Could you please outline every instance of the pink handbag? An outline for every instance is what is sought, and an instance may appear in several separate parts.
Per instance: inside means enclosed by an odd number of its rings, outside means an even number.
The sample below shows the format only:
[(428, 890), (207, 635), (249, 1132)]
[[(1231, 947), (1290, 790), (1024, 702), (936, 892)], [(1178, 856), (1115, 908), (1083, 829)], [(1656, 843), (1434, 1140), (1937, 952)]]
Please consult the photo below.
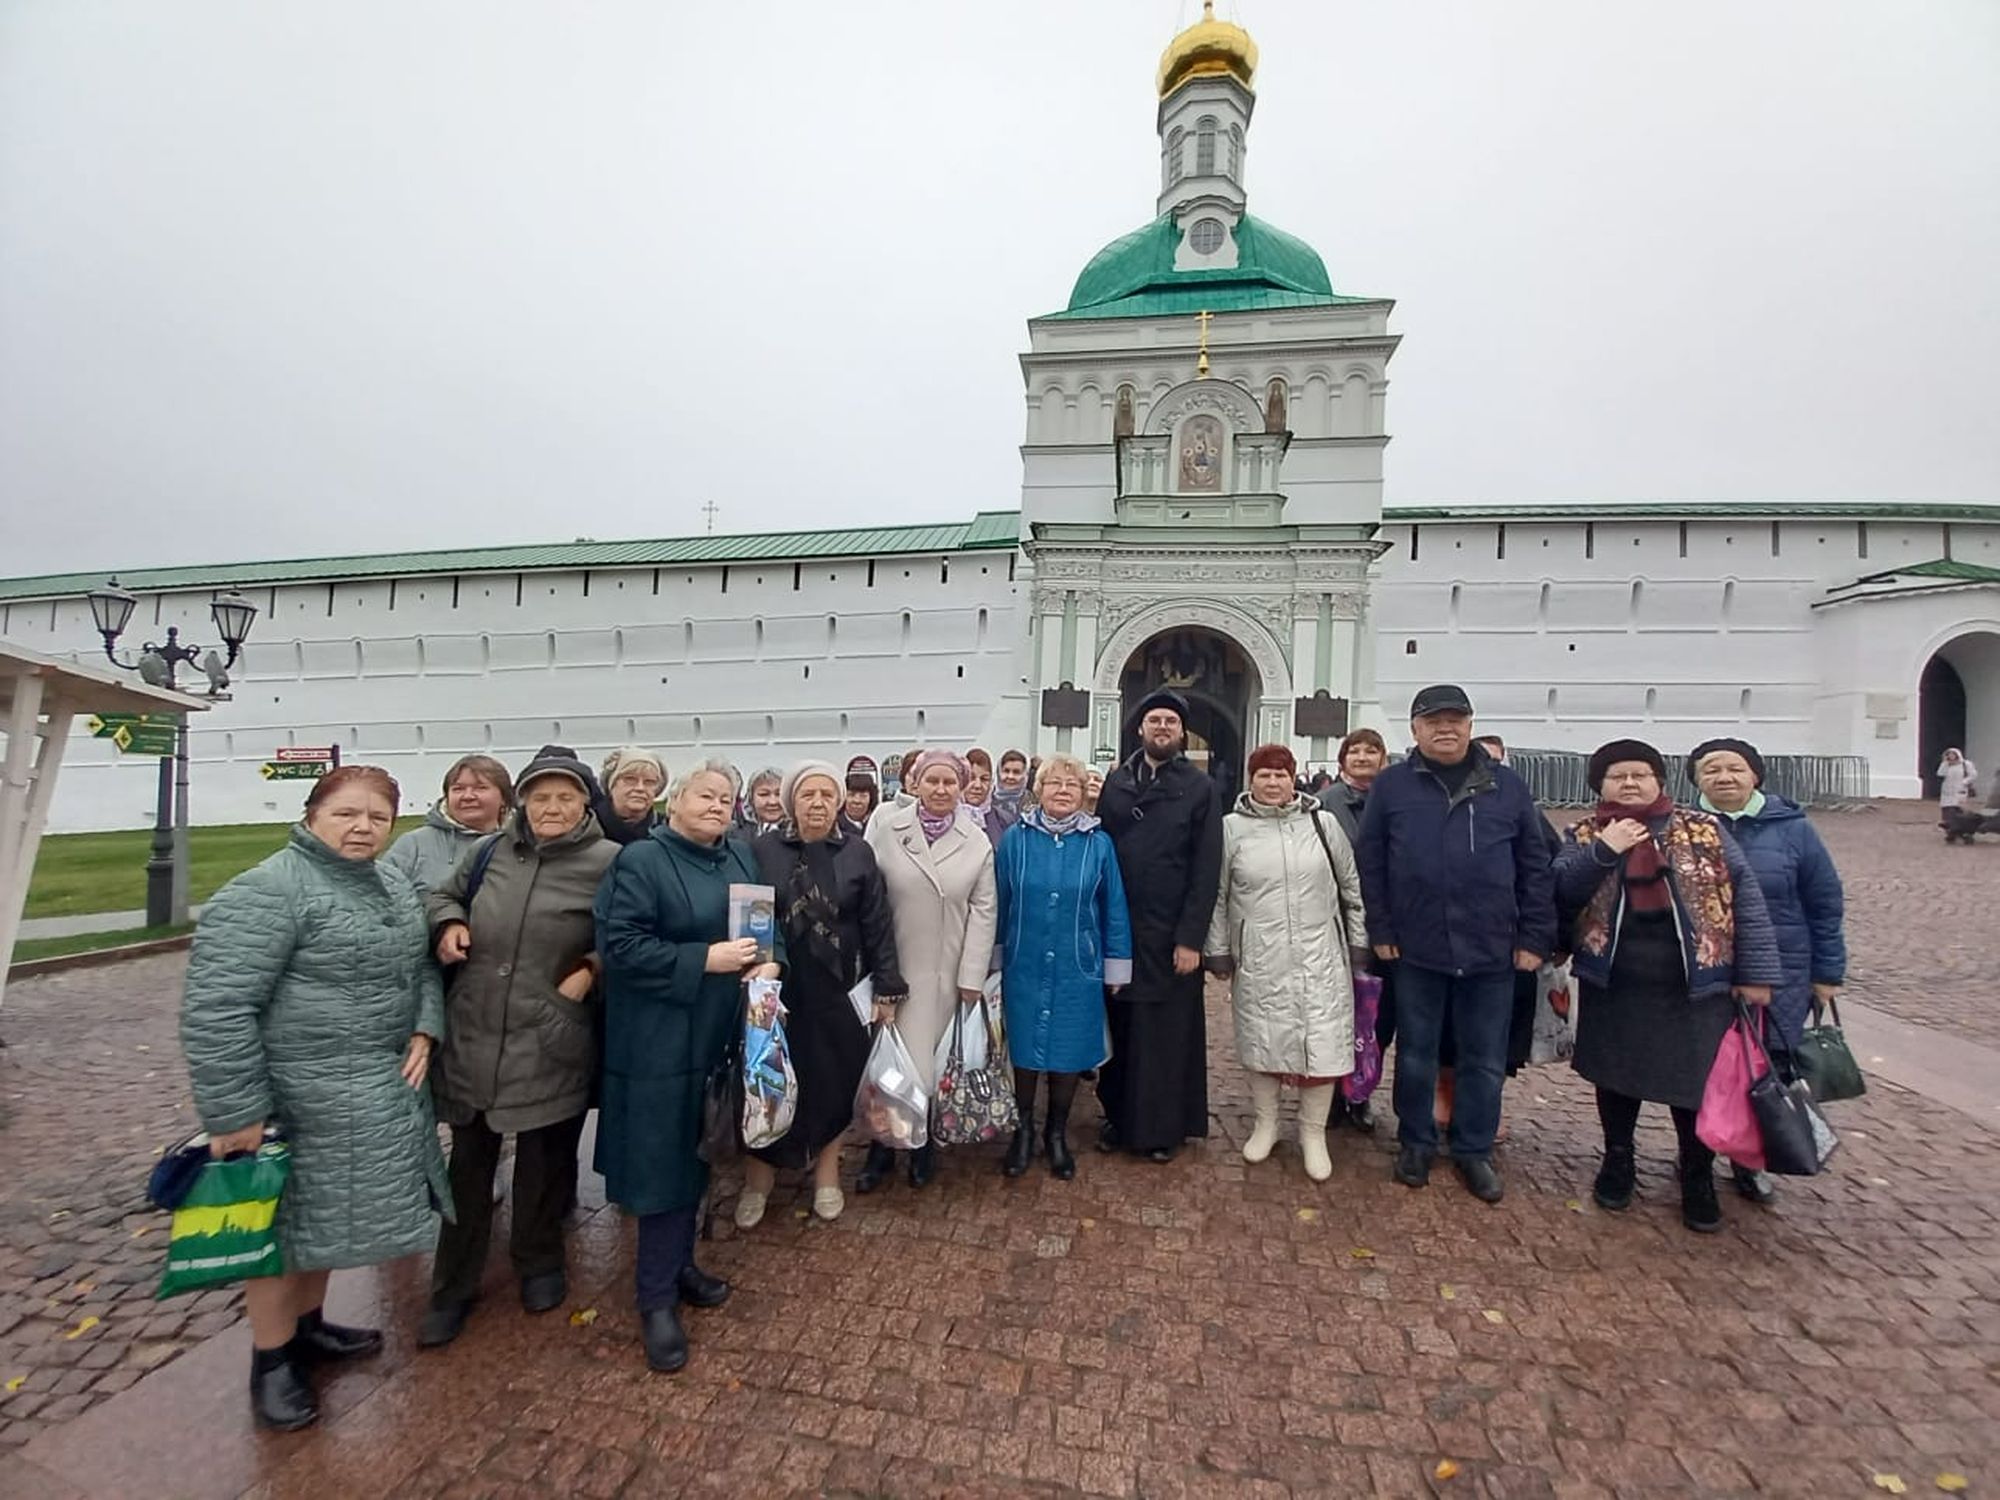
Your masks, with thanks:
[(1696, 1123), (1696, 1135), (1705, 1145), (1734, 1164), (1756, 1172), (1766, 1169), (1762, 1132), (1750, 1099), (1750, 1086), (1769, 1068), (1761, 1046), (1750, 1035), (1747, 1022), (1740, 1017), (1732, 1022), (1721, 1043), (1707, 1080)]

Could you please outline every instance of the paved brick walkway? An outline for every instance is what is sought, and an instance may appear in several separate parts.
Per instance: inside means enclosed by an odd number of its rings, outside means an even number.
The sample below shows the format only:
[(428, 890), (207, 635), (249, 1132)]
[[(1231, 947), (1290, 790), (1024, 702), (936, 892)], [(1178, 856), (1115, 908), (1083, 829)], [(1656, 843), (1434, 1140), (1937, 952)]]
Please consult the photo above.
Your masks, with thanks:
[[(1775, 1211), (1727, 1200), (1725, 1233), (1701, 1239), (1679, 1227), (1664, 1119), (1643, 1126), (1642, 1202), (1622, 1217), (1588, 1205), (1596, 1132), (1587, 1093), (1566, 1070), (1535, 1070), (1509, 1087), (1508, 1201), (1487, 1209), (1443, 1173), (1421, 1194), (1388, 1182), (1388, 1141), (1336, 1133), (1334, 1180), (1310, 1185), (1289, 1142), (1256, 1169), (1235, 1155), (1249, 1116), (1220, 1003), (1212, 1007), (1215, 1138), (1167, 1168), (1087, 1153), (1077, 1182), (1000, 1180), (991, 1153), (959, 1153), (923, 1195), (898, 1186), (827, 1227), (781, 1191), (764, 1226), (744, 1237), (725, 1224), (704, 1258), (739, 1288), (728, 1309), (691, 1316), (696, 1359), (678, 1379), (644, 1372), (629, 1302), (630, 1230), (590, 1201), (574, 1239), (574, 1309), (596, 1309), (594, 1322), (523, 1316), (497, 1260), (487, 1299), (459, 1344), (419, 1358), (408, 1339), (424, 1295), (421, 1261), (336, 1278), (335, 1312), (384, 1319), (392, 1341), (383, 1359), (325, 1382), (323, 1426), (293, 1439), (254, 1435), (243, 1409), (244, 1333), (231, 1327), (110, 1400), (142, 1370), (234, 1319), (231, 1303), (150, 1303), (161, 1219), (138, 1204), (143, 1170), (186, 1115), (172, 1017), (180, 957), (24, 982), (9, 995), (0, 1088), (0, 1387), (0, 1490), (4, 1496), (648, 1496), (686, 1493), (1600, 1496), (1661, 1494), (1870, 1496), (1879, 1473), (1931, 1494), (1939, 1474), (1965, 1474), (1975, 1496), (2000, 1490), (2000, 1136), (1923, 1096), (1886, 1086), (1835, 1110), (1846, 1144), (1829, 1178), (1788, 1184)], [(1879, 1007), (1986, 1040), (1976, 907), (2000, 882), (2000, 847), (1947, 851), (1920, 822), (1877, 812), (1823, 821), (1853, 892), (1857, 983)]]

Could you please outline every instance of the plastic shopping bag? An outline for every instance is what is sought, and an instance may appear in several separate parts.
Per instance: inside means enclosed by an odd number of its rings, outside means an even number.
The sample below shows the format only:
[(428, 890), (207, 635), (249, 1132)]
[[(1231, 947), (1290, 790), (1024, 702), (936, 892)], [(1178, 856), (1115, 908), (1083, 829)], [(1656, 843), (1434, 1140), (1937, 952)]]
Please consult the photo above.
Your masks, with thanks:
[(933, 1077), (942, 1080), (950, 1070), (956, 1044), (959, 1072), (984, 1072), (988, 1067), (992, 1029), (989, 1017), (989, 1003), (983, 995), (980, 1001), (959, 1004), (952, 1024), (947, 1026), (934, 1049)]
[(911, 1056), (894, 1024), (879, 1025), (855, 1098), (855, 1123), (867, 1139), (893, 1149), (912, 1149), (924, 1146), (928, 1140), (929, 1093), (915, 1070)]
[(1733, 1164), (1754, 1171), (1766, 1170), (1763, 1136), (1751, 1100), (1751, 1087), (1769, 1068), (1769, 1062), (1752, 1031), (1749, 1015), (1739, 1005), (1738, 1014), (1722, 1040), (1708, 1078), (1696, 1122), (1697, 1137), (1715, 1153), (1728, 1157)]
[(274, 1229), (275, 1214), (291, 1170), (290, 1146), (282, 1140), (267, 1139), (258, 1151), (206, 1162), (174, 1208), (164, 1273), (156, 1296), (161, 1298), (247, 1279), (281, 1274), (285, 1267)]
[(1383, 1055), (1376, 1033), (1382, 989), (1382, 979), (1372, 974), (1358, 974), (1353, 979), (1355, 1056), (1353, 1071), (1344, 1081), (1341, 1095), (1350, 1105), (1368, 1101), (1379, 1084), (1383, 1073)]
[(786, 1011), (781, 998), (781, 984), (774, 979), (750, 980), (745, 1015), (742, 1060), (742, 1140), (747, 1150), (767, 1148), (783, 1138), (793, 1122), (799, 1100), (799, 1082), (791, 1060), (784, 1025)]
[(1536, 973), (1536, 995), (1528, 1062), (1532, 1064), (1546, 1064), (1568, 1059), (1574, 1054), (1576, 1027), (1575, 991), (1572, 986), (1569, 965), (1544, 962)]

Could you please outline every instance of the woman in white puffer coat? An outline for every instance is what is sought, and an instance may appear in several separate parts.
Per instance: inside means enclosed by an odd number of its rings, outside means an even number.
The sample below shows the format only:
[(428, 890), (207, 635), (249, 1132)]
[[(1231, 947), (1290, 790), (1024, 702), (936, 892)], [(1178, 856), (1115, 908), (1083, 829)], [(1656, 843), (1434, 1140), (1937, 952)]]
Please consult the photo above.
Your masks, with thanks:
[(1249, 757), (1250, 785), (1225, 821), (1222, 876), (1205, 950), (1210, 971), (1231, 978), (1235, 1034), (1240, 1062), (1249, 1073), (1256, 1119), (1242, 1155), (1252, 1164), (1268, 1157), (1276, 1141), (1280, 1085), (1289, 1082), (1300, 1088), (1300, 1143), (1308, 1176), (1319, 1182), (1332, 1174), (1325, 1133), (1338, 1079), (1352, 1072), (1355, 1062), (1353, 972), (1365, 958), (1367, 940), (1359, 877), (1351, 847), (1334, 816), (1296, 788), (1296, 763), (1288, 747), (1263, 745)]

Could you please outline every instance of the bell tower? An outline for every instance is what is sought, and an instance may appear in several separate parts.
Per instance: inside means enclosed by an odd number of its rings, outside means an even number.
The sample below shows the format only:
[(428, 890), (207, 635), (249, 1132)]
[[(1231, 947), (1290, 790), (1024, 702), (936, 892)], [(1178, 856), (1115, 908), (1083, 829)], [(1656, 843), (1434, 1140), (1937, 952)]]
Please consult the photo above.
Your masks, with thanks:
[(1231, 269), (1239, 263), (1235, 231), (1245, 209), (1244, 171), (1247, 135), (1253, 109), (1257, 47), (1243, 28), (1215, 19), (1212, 0), (1206, 0), (1202, 20), (1175, 37), (1162, 55), (1156, 80), (1160, 100), (1156, 125), (1161, 145), (1161, 187), (1156, 203), (1157, 214), (1171, 219), (1180, 236), (1175, 257), (1176, 269)]

